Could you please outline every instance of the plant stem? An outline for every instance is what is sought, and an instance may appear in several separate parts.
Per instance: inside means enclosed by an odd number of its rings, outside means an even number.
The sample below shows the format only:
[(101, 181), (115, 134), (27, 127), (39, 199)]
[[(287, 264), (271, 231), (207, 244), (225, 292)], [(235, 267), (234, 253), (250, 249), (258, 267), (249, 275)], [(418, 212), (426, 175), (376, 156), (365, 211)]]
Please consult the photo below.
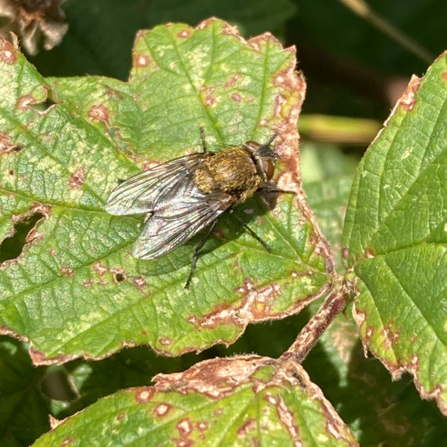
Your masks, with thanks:
[(369, 22), (378, 29), (397, 43), (418, 57), (425, 62), (430, 63), (435, 59), (434, 55), (431, 55), (429, 51), (420, 44), (411, 38), (373, 10), (365, 0), (338, 0), (355, 13)]
[(346, 307), (345, 292), (344, 288), (342, 285), (331, 292), (317, 312), (311, 319), (302, 329), (295, 341), (287, 351), (280, 357), (279, 361), (286, 361), (291, 360), (300, 363), (305, 359), (307, 355), (317, 342), (326, 329), (339, 313), (344, 311)]

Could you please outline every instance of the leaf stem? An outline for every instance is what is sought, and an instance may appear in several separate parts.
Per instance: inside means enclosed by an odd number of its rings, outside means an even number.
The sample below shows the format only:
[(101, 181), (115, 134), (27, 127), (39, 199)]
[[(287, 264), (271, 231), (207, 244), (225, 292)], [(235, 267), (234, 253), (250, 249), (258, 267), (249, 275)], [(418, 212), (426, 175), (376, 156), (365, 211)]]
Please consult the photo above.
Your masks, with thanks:
[(310, 350), (314, 347), (321, 336), (338, 314), (346, 309), (347, 302), (345, 298), (345, 286), (339, 282), (328, 296), (317, 312), (303, 328), (290, 348), (280, 357), (279, 361), (287, 361), (291, 360), (299, 363), (303, 362)]

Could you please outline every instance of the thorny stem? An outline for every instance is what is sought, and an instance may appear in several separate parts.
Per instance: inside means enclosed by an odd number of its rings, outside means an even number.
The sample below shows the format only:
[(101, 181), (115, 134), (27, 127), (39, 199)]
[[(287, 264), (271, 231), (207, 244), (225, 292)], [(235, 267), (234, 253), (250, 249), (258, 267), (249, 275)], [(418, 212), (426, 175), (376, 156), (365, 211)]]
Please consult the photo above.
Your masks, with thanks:
[(345, 310), (347, 303), (345, 297), (345, 289), (342, 284), (338, 284), (329, 295), (318, 311), (302, 329), (295, 341), (287, 351), (280, 357), (279, 361), (286, 361), (291, 360), (299, 363), (303, 362), (307, 355), (317, 342), (329, 325), (339, 313)]

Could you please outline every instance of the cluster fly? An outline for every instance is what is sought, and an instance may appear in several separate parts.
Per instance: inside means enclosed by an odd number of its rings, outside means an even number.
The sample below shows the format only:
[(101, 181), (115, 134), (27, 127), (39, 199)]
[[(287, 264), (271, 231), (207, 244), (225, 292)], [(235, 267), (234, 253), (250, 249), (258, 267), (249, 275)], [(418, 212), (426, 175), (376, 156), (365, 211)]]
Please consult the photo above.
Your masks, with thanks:
[[(179, 247), (203, 229), (209, 227), (202, 241), (196, 246), (193, 254), (190, 273), (184, 288), (188, 289), (193, 276), (199, 252), (211, 234), (221, 214), (241, 203), (258, 191), (263, 190), (271, 192), (290, 192), (276, 189), (270, 182), (273, 176), (277, 157), (271, 146), (277, 134), (273, 135), (266, 144), (260, 144), (254, 141), (247, 141), (244, 145), (225, 148), (218, 152), (208, 151), (202, 126), (200, 129), (203, 151), (174, 159), (136, 175), (121, 183), (110, 194), (106, 206), (107, 212), (113, 215), (126, 215), (147, 213), (144, 229), (132, 248), (134, 258), (146, 260), (159, 258)], [(270, 247), (245, 224), (235, 213), (235, 218), (270, 252)]]

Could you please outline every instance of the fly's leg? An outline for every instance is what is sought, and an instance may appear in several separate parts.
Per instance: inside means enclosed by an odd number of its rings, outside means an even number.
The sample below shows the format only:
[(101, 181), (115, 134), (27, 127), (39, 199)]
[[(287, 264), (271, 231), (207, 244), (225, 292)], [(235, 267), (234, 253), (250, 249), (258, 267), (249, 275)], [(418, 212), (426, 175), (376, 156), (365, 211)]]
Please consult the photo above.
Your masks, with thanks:
[(200, 243), (195, 247), (191, 263), (190, 273), (184, 288), (189, 290), (190, 283), (194, 274), (199, 252), (202, 248), (211, 235), (212, 232), (218, 221), (218, 219), (216, 219), (211, 225), (208, 230), (206, 234)]
[[(235, 214), (232, 215), (243, 225), (243, 226), (257, 241), (261, 243), (268, 252), (270, 252), (272, 251), (270, 246), (257, 235), (240, 217)], [(230, 213), (232, 211), (231, 209)]]
[(265, 143), (265, 146), (270, 146), (271, 144), (275, 139), (278, 135), (278, 133), (274, 133), (268, 141), (269, 142)]
[(296, 195), (297, 194), (296, 191), (288, 190), (284, 190), (272, 187), (266, 186), (264, 187), (262, 187), (258, 188), (256, 192), (278, 193), (288, 194), (292, 194)]
[(202, 142), (203, 153), (207, 153), (208, 149), (207, 148), (205, 137), (204, 127), (202, 126), (201, 125), (199, 129), (200, 131), (200, 135)]

